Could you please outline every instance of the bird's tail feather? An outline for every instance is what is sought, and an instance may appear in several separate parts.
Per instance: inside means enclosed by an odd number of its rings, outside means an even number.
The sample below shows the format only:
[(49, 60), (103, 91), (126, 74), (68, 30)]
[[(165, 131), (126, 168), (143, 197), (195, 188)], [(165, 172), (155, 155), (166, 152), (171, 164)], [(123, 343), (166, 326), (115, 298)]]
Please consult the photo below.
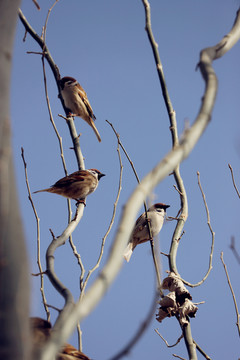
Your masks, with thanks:
[(90, 125), (93, 129), (96, 135), (99, 142), (101, 142), (101, 138), (99, 133), (97, 129), (93, 120), (91, 118), (91, 122)]
[(41, 192), (52, 192), (51, 189), (52, 188), (46, 188), (48, 189), (37, 190), (39, 191), (34, 191), (33, 194)]
[(96, 135), (99, 142), (101, 142), (101, 138), (99, 133), (94, 123), (93, 129)]
[(133, 251), (133, 244), (131, 243), (129, 243), (126, 248), (124, 252), (123, 256), (128, 263), (132, 255)]

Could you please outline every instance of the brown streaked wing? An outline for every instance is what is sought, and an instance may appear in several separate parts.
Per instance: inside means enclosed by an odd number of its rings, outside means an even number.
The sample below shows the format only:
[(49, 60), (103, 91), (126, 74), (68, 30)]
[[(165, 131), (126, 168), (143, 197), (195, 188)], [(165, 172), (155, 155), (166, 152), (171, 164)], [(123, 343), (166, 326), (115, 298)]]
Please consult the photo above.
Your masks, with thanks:
[(70, 358), (71, 355), (72, 357), (72, 358), (84, 360), (89, 360), (89, 359), (85, 354), (80, 351), (79, 352), (76, 348), (69, 344), (65, 344), (65, 346), (60, 355), (58, 358), (59, 359), (65, 359), (64, 354), (67, 355), (69, 355), (69, 360)]
[(143, 230), (143, 229), (146, 225), (145, 213), (143, 214), (137, 219), (133, 233), (133, 236), (136, 236), (134, 235), (138, 233), (138, 232)]
[(79, 91), (78, 93), (81, 99), (84, 103), (86, 107), (90, 117), (95, 120), (96, 118), (94, 114), (93, 113), (92, 107), (91, 106), (88, 100), (87, 95), (83, 88), (79, 85)]
[(71, 184), (75, 182), (81, 182), (85, 181), (85, 177), (83, 175), (87, 174), (87, 172), (83, 170), (82, 171), (78, 171), (71, 174), (70, 175), (63, 178), (57, 181), (53, 186), (54, 187), (56, 187), (61, 188)]

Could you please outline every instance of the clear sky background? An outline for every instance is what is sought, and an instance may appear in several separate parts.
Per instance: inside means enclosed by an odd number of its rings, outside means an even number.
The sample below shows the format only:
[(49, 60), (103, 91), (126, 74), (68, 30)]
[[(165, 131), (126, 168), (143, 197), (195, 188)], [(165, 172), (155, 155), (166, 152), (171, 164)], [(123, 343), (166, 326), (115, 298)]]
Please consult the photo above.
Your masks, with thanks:
[[(86, 271), (96, 263), (103, 237), (109, 224), (118, 187), (119, 171), (116, 139), (106, 119), (113, 123), (141, 178), (148, 173), (171, 148), (171, 138), (168, 119), (150, 46), (145, 30), (145, 14), (141, 0), (104, 1), (60, 0), (50, 15), (47, 31), (47, 44), (62, 76), (70, 75), (76, 78), (86, 91), (97, 119), (96, 124), (103, 140), (100, 145), (91, 128), (80, 118), (75, 119), (77, 131), (82, 134), (80, 141), (87, 168), (96, 168), (106, 174), (95, 193), (89, 196), (83, 218), (73, 235), (73, 240), (82, 258)], [(189, 216), (178, 251), (177, 262), (179, 272), (184, 279), (194, 283), (200, 281), (207, 271), (211, 242), (211, 235), (207, 226), (205, 210), (197, 182), (196, 171), (200, 172), (202, 185), (206, 195), (213, 229), (216, 233), (213, 269), (203, 286), (190, 289), (194, 302), (205, 301), (191, 321), (193, 337), (212, 359), (237, 359), (240, 355), (235, 312), (233, 302), (220, 259), (220, 252), (223, 252), (238, 302), (240, 298), (239, 276), (240, 267), (229, 247), (231, 236), (235, 236), (236, 245), (239, 252), (239, 215), (240, 203), (232, 184), (228, 163), (232, 164), (239, 187), (240, 133), (239, 106), (240, 82), (240, 44), (238, 44), (221, 59), (213, 63), (219, 82), (219, 89), (211, 123), (190, 156), (181, 166), (181, 172), (187, 192), (189, 204)], [(199, 110), (204, 84), (199, 71), (195, 71), (201, 49), (214, 45), (231, 29), (239, 4), (238, 0), (165, 1), (151, 0), (152, 26), (159, 49), (169, 93), (176, 113), (179, 133), (183, 132), (186, 122), (192, 124)], [(64, 175), (56, 136), (50, 123), (44, 92), (41, 57), (37, 55), (28, 55), (25, 51), (41, 51), (29, 35), (23, 43), (24, 30), (20, 21), (17, 28), (13, 62), (11, 105), (14, 155), (21, 210), (27, 242), (31, 272), (38, 272), (36, 260), (36, 224), (27, 194), (20, 148), (24, 146), (31, 191), (48, 187)], [(99, 305), (82, 324), (84, 352), (94, 360), (107, 360), (123, 347), (140, 326), (151, 306), (154, 290), (154, 271), (149, 243), (136, 248), (129, 264), (125, 263), (120, 274)], [(156, 327), (171, 345), (182, 333), (175, 318), (158, 323), (154, 318), (147, 331), (128, 356), (130, 360), (152, 359), (172, 359), (172, 352), (187, 358), (184, 340), (175, 348), (169, 350), (155, 331)], [(45, 251), (51, 240), (50, 227), (56, 236), (61, 234), (67, 224), (67, 208), (65, 199), (55, 195), (43, 193), (33, 195), (41, 226), (41, 257), (45, 268)], [(66, 122), (57, 115), (64, 114), (59, 100), (55, 81), (47, 64), (48, 89), (54, 119), (61, 136), (69, 173), (78, 170)], [(55, 269), (61, 280), (72, 292), (76, 301), (79, 295), (79, 268), (68, 243), (56, 251)], [(122, 208), (136, 185), (136, 180), (123, 154), (123, 183), (114, 226), (107, 240), (101, 268), (107, 258)], [(179, 196), (173, 187), (174, 179), (170, 175), (154, 190), (153, 201), (171, 204), (167, 215), (176, 216), (180, 205)], [(38, 12), (32, 1), (23, 0), (22, 5), (23, 14), (40, 35), (48, 10), (54, 1), (39, 1), (42, 10)], [(39, 278), (32, 278), (31, 315), (45, 317), (39, 289)], [(163, 252), (168, 253), (175, 222), (166, 222), (160, 234), (160, 247)], [(47, 302), (59, 308), (63, 307), (63, 299), (45, 279)], [(163, 277), (168, 269), (167, 259), (162, 257)], [(77, 338), (74, 334), (69, 341), (77, 347)], [(53, 309), (50, 317), (53, 324), (57, 314)]]

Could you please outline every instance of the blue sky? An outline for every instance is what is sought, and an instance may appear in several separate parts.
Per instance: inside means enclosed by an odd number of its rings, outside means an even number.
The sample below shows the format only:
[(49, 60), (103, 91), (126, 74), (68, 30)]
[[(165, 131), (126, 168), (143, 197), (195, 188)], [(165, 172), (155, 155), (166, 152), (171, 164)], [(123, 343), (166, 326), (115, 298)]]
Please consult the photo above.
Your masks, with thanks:
[[(91, 128), (80, 118), (75, 119), (77, 131), (82, 134), (80, 141), (87, 168), (96, 168), (106, 174), (95, 193), (89, 196), (83, 218), (75, 232), (73, 238), (87, 270), (95, 264), (100, 250), (101, 240), (109, 224), (118, 186), (119, 166), (116, 148), (116, 139), (106, 119), (113, 123), (141, 178), (162, 158), (171, 147), (168, 116), (163, 101), (152, 53), (145, 30), (145, 17), (142, 1), (88, 1), (60, 0), (50, 15), (47, 31), (47, 44), (62, 76), (70, 75), (76, 78), (86, 91), (96, 117), (96, 125), (102, 137), (102, 144), (98, 143)], [(178, 252), (177, 263), (181, 276), (191, 282), (199, 282), (207, 270), (211, 239), (207, 226), (204, 206), (198, 186), (196, 172), (199, 171), (209, 207), (212, 227), (216, 234), (213, 269), (203, 286), (190, 290), (195, 302), (206, 301), (199, 308), (196, 318), (191, 321), (193, 337), (211, 358), (238, 358), (239, 344), (233, 303), (220, 260), (220, 252), (223, 251), (237, 299), (240, 300), (239, 267), (229, 247), (231, 235), (235, 237), (239, 252), (239, 201), (232, 185), (228, 164), (232, 164), (239, 187), (240, 128), (239, 115), (240, 72), (239, 67), (240, 48), (238, 44), (228, 53), (213, 64), (219, 80), (219, 89), (211, 123), (190, 156), (181, 166), (181, 172), (187, 192), (189, 204), (189, 216)], [(199, 110), (204, 84), (199, 71), (195, 71), (201, 49), (215, 44), (231, 29), (239, 3), (235, 1), (204, 0), (200, 2), (185, 0), (160, 1), (151, 0), (152, 27), (159, 49), (169, 93), (176, 113), (179, 133), (183, 131), (186, 121), (193, 122)], [(56, 137), (50, 123), (44, 92), (41, 59), (39, 55), (28, 55), (25, 51), (39, 51), (39, 47), (30, 36), (23, 42), (24, 30), (20, 22), (17, 27), (13, 64), (11, 107), (14, 155), (20, 202), (28, 247), (31, 272), (38, 272), (36, 261), (36, 225), (27, 195), (20, 149), (24, 146), (31, 191), (46, 188), (64, 175)], [(102, 360), (108, 359), (124, 346), (144, 319), (152, 302), (154, 287), (154, 273), (149, 243), (136, 248), (129, 264), (124, 264), (121, 272), (101, 303), (83, 323), (83, 351), (93, 359)], [(180, 335), (180, 328), (174, 319), (167, 319), (160, 325), (154, 318), (148, 330), (129, 356), (130, 359), (170, 359), (173, 353), (188, 358), (183, 341), (175, 348), (169, 350), (154, 331), (156, 327), (171, 345)], [(58, 236), (67, 225), (67, 210), (65, 198), (42, 192), (33, 196), (41, 224), (41, 252), (43, 268), (45, 263), (45, 251), (51, 239), (49, 228)], [(63, 145), (69, 173), (78, 170), (68, 130), (64, 120), (57, 116), (64, 113), (59, 101), (55, 81), (46, 65), (49, 96), (56, 125), (63, 139)], [(79, 293), (79, 269), (68, 243), (56, 251), (56, 271), (77, 300)], [(102, 265), (106, 259), (123, 206), (136, 185), (136, 180), (123, 154), (123, 184), (114, 227), (107, 240)], [(154, 201), (171, 204), (167, 215), (176, 216), (180, 204), (173, 177), (169, 176), (154, 191)], [(38, 12), (33, 3), (25, 0), (21, 7), (30, 24), (40, 33), (52, 1), (39, 1), (42, 10)], [(39, 279), (32, 278), (32, 315), (45, 317), (39, 289)], [(175, 222), (167, 222), (160, 233), (160, 249), (168, 253)], [(45, 279), (47, 302), (61, 309), (63, 300)], [(166, 258), (162, 257), (163, 275), (168, 268)], [(69, 340), (76, 347), (76, 335)], [(52, 322), (56, 317), (56, 312), (52, 310)]]

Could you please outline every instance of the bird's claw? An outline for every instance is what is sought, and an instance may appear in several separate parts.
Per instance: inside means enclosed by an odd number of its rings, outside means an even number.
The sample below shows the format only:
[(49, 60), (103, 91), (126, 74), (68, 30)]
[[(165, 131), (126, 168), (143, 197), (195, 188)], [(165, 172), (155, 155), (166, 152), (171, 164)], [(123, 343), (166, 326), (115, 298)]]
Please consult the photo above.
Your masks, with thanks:
[(79, 204), (83, 203), (81, 204), (85, 204), (84, 205), (86, 208), (86, 204), (85, 199), (79, 199), (81, 200), (76, 199), (77, 203), (76, 201), (76, 205), (78, 208)]

